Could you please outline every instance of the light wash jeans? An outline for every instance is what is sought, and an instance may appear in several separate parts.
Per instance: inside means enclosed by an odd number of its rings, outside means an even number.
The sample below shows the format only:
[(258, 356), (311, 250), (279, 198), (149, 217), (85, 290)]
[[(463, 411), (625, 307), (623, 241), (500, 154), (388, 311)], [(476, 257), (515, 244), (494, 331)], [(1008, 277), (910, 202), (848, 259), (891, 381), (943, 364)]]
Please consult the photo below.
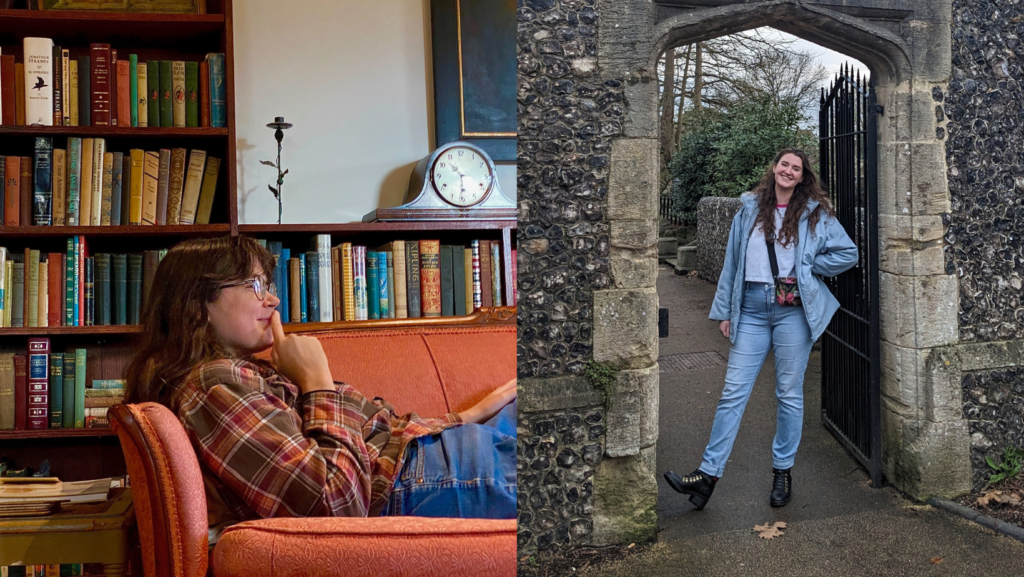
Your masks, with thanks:
[(484, 424), (465, 424), (444, 430), (439, 434), (419, 438), (411, 442), (406, 450), (407, 457), (392, 494), (381, 516), (407, 515), (429, 517), (484, 518), (509, 519), (516, 518), (517, 490), (516, 447), (516, 426), (517, 402), (513, 401)]
[(736, 334), (736, 339), (730, 350), (724, 390), (718, 404), (709, 442), (705, 450), (700, 470), (709, 475), (721, 477), (740, 427), (740, 422), (757, 376), (770, 350), (774, 350), (776, 371), (777, 429), (773, 444), (773, 466), (778, 469), (787, 469), (793, 466), (801, 437), (803, 421), (803, 383), (812, 344), (809, 326), (801, 306), (781, 306), (776, 303), (773, 284), (746, 283), (738, 325), (730, 327)]

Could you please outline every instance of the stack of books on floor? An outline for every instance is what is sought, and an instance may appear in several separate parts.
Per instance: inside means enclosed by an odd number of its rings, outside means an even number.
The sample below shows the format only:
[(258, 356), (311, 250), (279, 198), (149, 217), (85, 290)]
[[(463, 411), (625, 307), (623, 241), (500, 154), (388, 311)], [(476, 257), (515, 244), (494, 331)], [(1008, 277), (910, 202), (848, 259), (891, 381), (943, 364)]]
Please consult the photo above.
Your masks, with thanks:
[(52, 137), (36, 137), (33, 156), (0, 156), (0, 222), (5, 226), (93, 226), (178, 225), (209, 224), (222, 160), (208, 155), (203, 149), (165, 148), (157, 150), (132, 149), (119, 151), (109, 150), (105, 138), (67, 137), (63, 148), (55, 148)]
[(17, 63), (14, 55), (0, 53), (0, 103), (0, 123), (7, 125), (153, 127), (226, 127), (225, 84), (225, 56), (221, 53), (210, 53), (201, 61), (139, 60), (136, 54), (121, 53), (104, 43), (91, 43), (87, 50), (63, 48), (48, 38), (26, 37), (23, 41), (23, 60)]
[(0, 353), (0, 430), (25, 430), (91, 428), (108, 428), (107, 409), (124, 401), (124, 381), (119, 379), (94, 379), (87, 388), (86, 371), (87, 350), (81, 348), (66, 352), (51, 352), (49, 338), (34, 337), (27, 340), (28, 354)]
[[(290, 322), (324, 322), (464, 316), (478, 309), (514, 305), (515, 293), (505, 295), (501, 245), (496, 240), (474, 240), (468, 245), (443, 245), (437, 240), (396, 240), (377, 247), (360, 246), (347, 242), (331, 247), (329, 234), (321, 234), (314, 238), (309, 249), (296, 255), (280, 242), (260, 240), (277, 260), (272, 281), (281, 302), (278, 308), (284, 320)], [(512, 284), (514, 292), (516, 251), (512, 249)]]

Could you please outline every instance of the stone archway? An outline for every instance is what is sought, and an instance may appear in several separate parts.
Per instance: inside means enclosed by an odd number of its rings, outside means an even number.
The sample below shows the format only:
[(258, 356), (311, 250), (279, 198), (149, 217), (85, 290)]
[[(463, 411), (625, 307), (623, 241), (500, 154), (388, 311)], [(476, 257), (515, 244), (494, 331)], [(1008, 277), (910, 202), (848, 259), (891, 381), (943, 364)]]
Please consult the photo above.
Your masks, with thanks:
[[(915, 498), (967, 493), (971, 478), (969, 437), (961, 400), (961, 373), (1008, 365), (1009, 347), (976, 355), (972, 345), (960, 345), (958, 284), (951, 255), (944, 250), (950, 204), (941, 102), (951, 76), (951, 5), (944, 2), (848, 0), (839, 5), (809, 0), (734, 1), (702, 0), (522, 0), (519, 11), (520, 133), (519, 141), (520, 255), (520, 423), (523, 433), (520, 456), (520, 548), (528, 551), (558, 543), (613, 543), (654, 538), (656, 527), (655, 443), (658, 437), (657, 245), (658, 181), (658, 84), (654, 74), (658, 56), (668, 47), (768, 25), (856, 58), (871, 67), (884, 114), (879, 120), (879, 214), (881, 298), (883, 460), (887, 479)], [(581, 377), (588, 352), (594, 361), (621, 366), (607, 402)]]

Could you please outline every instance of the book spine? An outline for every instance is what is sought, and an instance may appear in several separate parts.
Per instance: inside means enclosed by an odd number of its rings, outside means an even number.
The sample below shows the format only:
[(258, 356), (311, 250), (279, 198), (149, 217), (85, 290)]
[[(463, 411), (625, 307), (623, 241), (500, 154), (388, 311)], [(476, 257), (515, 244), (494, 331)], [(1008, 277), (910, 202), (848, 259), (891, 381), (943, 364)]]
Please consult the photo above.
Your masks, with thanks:
[(130, 158), (131, 174), (129, 192), (129, 225), (142, 225), (144, 168), (145, 160), (145, 151), (138, 149), (132, 149), (129, 154)]
[(82, 238), (79, 234), (74, 237), (74, 246), (73, 283), (73, 304), (74, 326), (84, 326), (83, 318), (82, 297)]
[(67, 215), (66, 222), (68, 226), (78, 226), (79, 222), (80, 204), (81, 173), (82, 151), (82, 139), (79, 137), (68, 137), (68, 171), (67, 176), (68, 188), (66, 208)]
[(281, 284), (278, 284), (278, 292), (277, 296), (282, 300), (283, 305), (282, 322), (288, 322), (291, 318), (291, 285), (290, 276), (291, 272), (290, 261), (290, 249), (286, 248), (281, 248), (281, 255)]
[(420, 264), (419, 241), (406, 241), (407, 290), (408, 308), (408, 318), (421, 318), (421, 287)]
[(15, 59), (13, 55), (0, 55), (0, 122), (4, 125), (16, 125), (16, 111), (19, 106), (16, 102), (15, 77)]
[[(136, 54), (130, 54), (128, 62), (129, 86), (129, 106), (130, 126), (135, 127), (140, 126), (139, 109), (139, 97), (138, 58)], [(145, 89), (141, 92), (145, 95)]]
[(50, 415), (49, 428), (54, 429), (60, 429), (63, 425), (63, 353), (51, 353), (49, 356), (49, 385), (48, 389), (49, 397), (49, 407)]
[(308, 251), (306, 255), (307, 295), (308, 302), (307, 309), (307, 322), (320, 322), (320, 294), (319, 275), (320, 271), (319, 260), (319, 254), (315, 251)]
[(492, 281), (490, 266), (491, 255), (490, 250), (490, 241), (486, 240), (480, 240), (480, 274), (482, 301), (482, 307), (489, 308), (493, 306), (492, 299), (491, 285)]
[(343, 316), (345, 321), (351, 321), (356, 320), (356, 304), (354, 298), (353, 255), (352, 247), (351, 243), (342, 243), (341, 248), (342, 284), (344, 313)]
[(40, 338), (28, 338), (28, 412), (27, 429), (48, 429), (49, 419), (49, 362), (50, 344), (49, 339), (44, 337)]
[(379, 253), (375, 251), (368, 251), (366, 258), (366, 268), (367, 298), (368, 320), (375, 320), (380, 318), (379, 283), (379, 272), (378, 259)]
[(179, 224), (182, 194), (184, 183), (187, 150), (183, 148), (173, 148), (171, 151), (171, 161), (169, 187), (168, 191), (167, 220), (167, 225), (175, 225)]
[(128, 325), (138, 325), (140, 318), (140, 306), (142, 298), (142, 278), (143, 258), (141, 254), (129, 254), (127, 258), (128, 268), (127, 317)]
[(358, 246), (355, 261), (356, 280), (357, 320), (368, 320), (367, 274), (367, 247), (363, 246)]
[(502, 295), (503, 294), (501, 280), (501, 257), (500, 252), (501, 250), (500, 243), (493, 240), (490, 244), (491, 254), (490, 265), (491, 263), (492, 291), (492, 306), (497, 307), (501, 307), (503, 302)]
[(110, 254), (98, 254), (95, 258), (95, 272), (96, 302), (95, 306), (96, 312), (96, 324), (103, 326), (111, 324), (111, 290), (110, 267)]
[(450, 245), (442, 245), (440, 248), (440, 271), (439, 278), (440, 282), (441, 316), (454, 316), (454, 297), (453, 274), (453, 247)]
[(78, 126), (91, 126), (93, 100), (92, 85), (92, 59), (91, 55), (82, 55), (77, 58), (78, 64), (78, 80), (79, 84), (78, 95)]
[(111, 66), (110, 44), (92, 43), (90, 47), (91, 67), (91, 126), (111, 126), (112, 113), (111, 106)]
[(49, 320), (48, 313), (49, 297), (48, 262), (41, 257), (38, 267), (38, 284), (37, 307), (38, 322), (37, 326), (41, 327), (45, 327), (49, 326), (48, 321)]
[(335, 323), (344, 320), (343, 290), (342, 279), (341, 254), (341, 246), (331, 247), (332, 283), (333, 309), (333, 316)]
[(152, 60), (145, 63), (147, 70), (147, 112), (148, 116), (147, 123), (148, 127), (161, 127), (161, 82), (159, 61)]
[(76, 377), (75, 364), (75, 353), (66, 351), (63, 355), (63, 367), (62, 386), (61, 388), (63, 400), (62, 428), (74, 428), (76, 411), (75, 400), (75, 381)]
[(480, 240), (473, 240), (471, 244), (472, 258), (472, 281), (473, 309), (478, 311), (482, 306), (481, 268), (480, 263)]
[(15, 409), (16, 405), (15, 396), (15, 382), (14, 353), (0, 353), (0, 430), (10, 430), (15, 428)]
[(428, 240), (421, 240), (419, 244), (420, 254), (421, 309), (423, 317), (439, 317), (441, 313), (440, 258), (440, 241)]
[(290, 322), (301, 322), (301, 268), (300, 259), (296, 258), (289, 258), (287, 262), (289, 267), (289, 314), (288, 318)]
[(156, 223), (160, 225), (167, 225), (168, 198), (170, 183), (171, 153), (171, 149), (160, 149), (159, 154), (158, 174), (156, 208)]
[(172, 119), (174, 127), (186, 127), (186, 106), (185, 102), (186, 98), (185, 85), (185, 63), (182, 61), (171, 61), (172, 73)]
[(55, 226), (63, 226), (66, 224), (67, 164), (67, 154), (65, 149), (54, 149), (52, 156), (53, 169), (52, 174), (52, 224)]
[(300, 304), (300, 322), (307, 323), (309, 308), (307, 289), (307, 277), (306, 273), (307, 269), (306, 254), (299, 254)]
[(214, 53), (207, 56), (209, 62), (210, 78), (211, 123), (212, 127), (226, 127), (226, 97), (225, 74), (225, 65), (224, 54), (220, 53)]
[(110, 126), (118, 126), (118, 102), (117, 77), (117, 66), (118, 58), (116, 49), (110, 49), (109, 69), (110, 73)]
[(121, 59), (116, 62), (116, 79), (117, 125), (123, 127), (132, 127), (132, 106), (133, 100), (131, 94), (131, 86), (132, 82), (131, 65), (131, 61)]
[(191, 151), (182, 195), (179, 224), (195, 224), (199, 198), (206, 162), (206, 151), (195, 150)]
[(198, 62), (184, 62), (184, 69), (185, 101), (185, 127), (199, 127), (199, 69)]
[(72, 92), (70, 84), (70, 52), (68, 48), (61, 51), (61, 84), (62, 106), (62, 125), (67, 126), (71, 126), (71, 106), (72, 108), (71, 96)]
[(54, 327), (62, 326), (62, 322), (64, 319), (63, 308), (65, 291), (63, 285), (64, 276), (63, 272), (62, 252), (48, 253), (47, 262), (48, 296), (47, 315), (47, 326)]
[(80, 101), (79, 97), (80, 93), (79, 61), (75, 59), (68, 59), (68, 66), (69, 64), (68, 77), (69, 81), (67, 95), (68, 93), (69, 113), (68, 118), (70, 126), (80, 126), (80, 111), (79, 113)]
[(52, 156), (53, 152), (52, 139), (48, 137), (36, 137), (35, 142), (34, 171), (33, 217), (32, 221), (35, 226), (49, 226), (53, 224), (52, 217), (52, 175), (53, 165)]
[(27, 285), (25, 306), (26, 312), (25, 316), (28, 327), (39, 327), (39, 309), (38, 305), (39, 293), (39, 269), (40, 255), (39, 250), (31, 249), (27, 248), (25, 261), (26, 267), (26, 281)]
[(52, 101), (53, 126), (63, 126), (63, 111), (66, 105), (63, 98), (65, 85), (63, 79), (62, 56), (62, 50), (60, 46), (52, 46), (52, 75), (53, 80), (52, 93), (53, 96)]
[(93, 146), (92, 183), (91, 205), (90, 214), (90, 222), (91, 226), (100, 226), (102, 221), (103, 195), (104, 156), (106, 152), (106, 141), (102, 138), (95, 138)]
[(101, 209), (100, 207), (101, 215), (100, 225), (106, 226), (110, 226), (112, 222), (113, 197), (113, 162), (114, 154), (111, 152), (104, 152), (103, 157), (102, 188)]
[(25, 85), (26, 80), (25, 75), (25, 65), (18, 61), (15, 65), (15, 90), (16, 112), (16, 124), (20, 126), (26, 125), (26, 113), (25, 109), (26, 95)]
[(33, 197), (33, 158), (30, 156), (22, 156), (20, 164), (21, 168), (20, 183), (20, 189), (21, 197), (19, 201), (20, 212), (19, 221), (22, 225), (30, 225), (32, 221)]
[(319, 306), (320, 314), (318, 320), (322, 322), (333, 322), (333, 298), (332, 267), (330, 249), (330, 234), (318, 234), (316, 238), (316, 246), (318, 254)]
[(407, 291), (407, 268), (405, 254), (405, 241), (394, 241), (392, 244), (394, 260), (394, 299), (393, 308), (395, 312), (395, 318), (408, 318)]
[(159, 83), (160, 87), (159, 102), (159, 109), (160, 117), (159, 126), (164, 127), (172, 127), (174, 126), (172, 89), (173, 90), (171, 61), (161, 60), (159, 63)]
[(111, 301), (112, 321), (114, 325), (127, 325), (127, 254), (115, 254), (111, 256)]
[(91, 222), (92, 201), (93, 189), (93, 180), (92, 180), (94, 157), (93, 151), (96, 139), (92, 138), (83, 138), (81, 141), (81, 151), (79, 184), (80, 194), (78, 204), (78, 226), (89, 226)]
[(25, 265), (23, 262), (12, 262), (12, 294), (11, 319), (10, 327), (25, 327), (24, 311)]
[(143, 252), (142, 287), (142, 299), (140, 303), (141, 309), (144, 309), (152, 290), (153, 282), (160, 260), (159, 251), (153, 250), (148, 250)]
[(23, 60), (25, 93), (24, 97), (25, 125), (53, 126), (54, 116), (53, 109), (54, 104), (53, 43), (51, 39), (27, 37), (23, 39)]
[(74, 251), (75, 243), (73, 238), (68, 238), (66, 249), (64, 295), (65, 293), (64, 311), (65, 317), (64, 322), (65, 326), (76, 326), (74, 314), (74, 289), (73, 285), (74, 279)]
[(86, 257), (84, 269), (85, 283), (85, 326), (95, 326), (95, 315), (95, 261), (94, 257)]
[(75, 349), (75, 400), (74, 407), (75, 411), (74, 428), (84, 428), (85, 422), (84, 406), (86, 383), (86, 373), (87, 353), (86, 349)]
[(156, 225), (159, 175), (160, 167), (160, 155), (155, 151), (145, 151), (142, 169), (143, 174), (142, 189), (142, 204), (141, 208), (143, 225)]
[(5, 206), (4, 211), (5, 214), (4, 221), (5, 226), (18, 226), (20, 223), (20, 186), (21, 158), (17, 156), (7, 156), (5, 160), (5, 197), (4, 202)]
[(17, 355), (14, 357), (15, 377), (14, 393), (15, 407), (15, 429), (23, 430), (28, 428), (28, 358), (24, 355)]
[(467, 291), (465, 259), (465, 253), (466, 251), (464, 246), (457, 245), (452, 247), (452, 277), (453, 299), (454, 314), (457, 316), (465, 316), (467, 313), (467, 301), (466, 297)]
[(195, 219), (195, 224), (210, 224), (210, 220), (212, 212), (213, 204), (221, 161), (219, 158), (208, 156), (206, 162), (199, 198), (198, 206)]
[(110, 221), (111, 225), (118, 226), (122, 224), (123, 180), (123, 153), (115, 151), (112, 156), (111, 191), (111, 198)]
[(211, 127), (210, 113), (210, 96), (209, 73), (209, 65), (207, 61), (204, 61), (199, 64), (199, 81), (200, 103), (200, 125), (203, 127)]
[(147, 62), (139, 62), (136, 67), (137, 87), (137, 105), (138, 127), (148, 127), (150, 116), (149, 108), (150, 96), (150, 86), (149, 67)]
[(381, 288), (382, 312), (383, 310), (382, 318), (395, 318), (394, 299), (394, 265), (392, 253), (386, 252), (382, 252), (381, 254), (386, 263), (386, 272), (385, 280), (387, 284)]

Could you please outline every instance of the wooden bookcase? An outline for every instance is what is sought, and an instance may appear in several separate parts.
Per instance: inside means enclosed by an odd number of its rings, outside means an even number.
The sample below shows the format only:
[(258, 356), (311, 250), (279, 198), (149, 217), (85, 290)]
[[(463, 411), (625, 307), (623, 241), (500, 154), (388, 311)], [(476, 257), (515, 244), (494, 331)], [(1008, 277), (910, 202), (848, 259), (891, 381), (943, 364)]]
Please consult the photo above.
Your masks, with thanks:
[[(91, 42), (106, 42), (121, 55), (137, 54), (140, 62), (152, 59), (201, 61), (207, 52), (225, 53), (227, 128), (38, 127), (0, 125), (0, 155), (32, 156), (35, 136), (53, 136), (55, 148), (65, 148), (67, 136), (106, 138), (108, 151), (126, 152), (133, 147), (151, 150), (174, 147), (203, 150), (223, 160), (210, 225), (174, 226), (38, 226), (0, 227), (0, 244), (16, 254), (28, 247), (45, 252), (64, 252), (67, 238), (77, 234), (86, 236), (90, 254), (137, 252), (170, 247), (189, 238), (244, 234), (282, 243), (293, 250), (306, 250), (315, 234), (331, 234), (332, 247), (344, 241), (375, 247), (392, 240), (437, 239), (446, 244), (468, 244), (473, 238), (501, 241), (504, 294), (511, 294), (511, 253), (516, 241), (516, 220), (406, 223), (360, 223), (280, 225), (239, 225), (237, 212), (234, 71), (231, 0), (206, 0), (207, 15), (178, 15), (93, 12), (0, 10), (0, 49), (22, 61), (22, 39), (27, 36), (47, 37), (70, 51), (72, 58), (87, 53)], [(49, 459), (52, 474), (68, 481), (122, 475), (127, 471), (117, 437), (108, 429), (0, 431), (0, 456), (8, 456), (18, 468), (28, 466), (36, 470), (43, 459)], [(25, 351), (28, 336), (48, 336), (53, 352), (87, 348), (87, 380), (121, 378), (138, 340), (140, 326), (0, 328), (0, 349)], [(513, 307), (458, 317), (347, 322), (286, 324), (286, 331), (337, 329), (369, 330), (415, 325), (455, 325), (515, 322)]]

